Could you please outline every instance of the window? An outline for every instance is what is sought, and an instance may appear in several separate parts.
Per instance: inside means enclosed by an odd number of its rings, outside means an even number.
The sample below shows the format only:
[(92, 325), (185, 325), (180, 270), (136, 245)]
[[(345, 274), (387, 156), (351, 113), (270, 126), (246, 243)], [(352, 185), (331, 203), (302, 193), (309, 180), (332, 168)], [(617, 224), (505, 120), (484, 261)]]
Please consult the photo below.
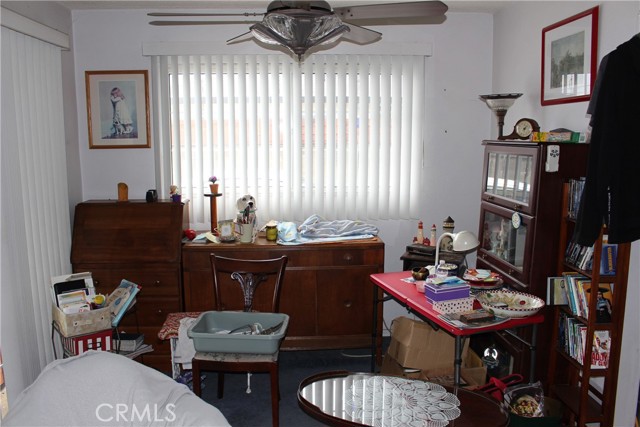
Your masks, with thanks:
[(191, 223), (195, 226), (209, 225), (208, 176), (215, 175), (219, 177), (222, 196), (218, 220), (236, 217), (235, 200), (245, 194), (252, 194), (257, 200), (259, 222), (271, 219), (301, 221), (314, 213), (328, 219), (391, 219), (416, 217), (417, 204), (409, 195), (417, 193), (421, 180), (424, 112), (424, 56), (319, 55), (315, 53), (300, 64), (283, 55), (195, 55), (154, 57), (154, 78), (161, 84), (158, 92), (160, 111), (171, 125), (160, 143), (163, 164), (169, 164), (162, 188), (168, 188), (167, 179), (180, 187), (184, 197), (190, 200)]

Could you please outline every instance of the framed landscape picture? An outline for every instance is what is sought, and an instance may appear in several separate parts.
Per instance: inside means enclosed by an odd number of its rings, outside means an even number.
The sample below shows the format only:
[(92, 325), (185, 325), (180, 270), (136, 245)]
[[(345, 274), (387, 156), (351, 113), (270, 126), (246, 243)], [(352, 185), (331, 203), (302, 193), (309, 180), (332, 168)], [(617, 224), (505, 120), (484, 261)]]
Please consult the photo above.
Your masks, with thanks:
[(150, 125), (148, 71), (144, 70), (131, 71), (85, 71), (89, 141), (90, 148), (150, 148)]
[(546, 27), (542, 31), (541, 105), (547, 105), (586, 101), (590, 99), (597, 72), (597, 48), (599, 7), (595, 7)]

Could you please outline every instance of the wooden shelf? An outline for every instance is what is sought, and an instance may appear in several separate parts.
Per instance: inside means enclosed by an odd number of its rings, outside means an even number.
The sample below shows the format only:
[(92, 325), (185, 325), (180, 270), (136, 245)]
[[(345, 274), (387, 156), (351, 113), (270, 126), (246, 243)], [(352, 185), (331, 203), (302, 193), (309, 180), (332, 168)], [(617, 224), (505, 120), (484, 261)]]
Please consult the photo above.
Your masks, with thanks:
[[(564, 403), (572, 414), (571, 419), (579, 427), (584, 427), (590, 423), (597, 423), (602, 427), (613, 427), (624, 319), (630, 252), (630, 243), (618, 243), (615, 275), (600, 275), (600, 265), (603, 241), (608, 229), (604, 227), (594, 245), (592, 264), (593, 271), (582, 270), (565, 261), (565, 252), (576, 222), (563, 214), (560, 231), (560, 240), (558, 250), (558, 276), (565, 271), (576, 272), (590, 279), (590, 293), (595, 296), (600, 283), (612, 283), (611, 322), (605, 323), (596, 323), (596, 298), (589, 299), (589, 316), (585, 318), (574, 314), (568, 306), (556, 306), (554, 311), (553, 348), (549, 355), (548, 378), (549, 393)], [(584, 357), (584, 366), (568, 354), (560, 342), (559, 325), (565, 316), (586, 327)], [(604, 368), (591, 368), (594, 335), (596, 331), (608, 331), (610, 337), (608, 366)], [(569, 193), (569, 184), (565, 183), (563, 190), (562, 213), (567, 212)], [(602, 384), (602, 391), (596, 389), (590, 381), (598, 377)]]
[(564, 384), (558, 384), (552, 387), (552, 392), (556, 398), (562, 402), (575, 414), (585, 414), (585, 422), (589, 423), (602, 421), (602, 409), (600, 404), (592, 397), (588, 395), (586, 402), (586, 412), (582, 406), (581, 408), (580, 395), (580, 386), (575, 386)]

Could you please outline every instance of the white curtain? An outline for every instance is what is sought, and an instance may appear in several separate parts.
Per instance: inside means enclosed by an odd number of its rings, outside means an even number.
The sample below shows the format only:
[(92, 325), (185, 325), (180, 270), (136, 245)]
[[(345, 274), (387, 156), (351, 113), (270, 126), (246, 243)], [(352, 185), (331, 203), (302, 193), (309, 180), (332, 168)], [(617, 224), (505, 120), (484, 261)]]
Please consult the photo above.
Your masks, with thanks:
[(422, 171), (425, 76), (424, 56), (361, 55), (326, 55), (314, 54), (300, 64), (283, 55), (180, 55), (151, 57), (156, 105), (156, 133), (159, 137), (158, 178), (159, 189), (177, 184), (190, 201), (192, 227), (206, 226), (210, 219), (207, 179), (213, 174), (220, 179), (222, 197), (218, 219), (236, 218), (235, 200), (245, 194), (251, 194), (257, 199), (259, 220), (302, 220), (312, 214), (318, 214), (328, 219), (395, 219), (417, 217), (417, 199), (410, 196), (419, 192)]
[(1, 203), (2, 260), (1, 277), (1, 343), (7, 386), (10, 399), (33, 381), (47, 363), (53, 360), (51, 337), (51, 306), (50, 277), (71, 272), (69, 257), (71, 241), (63, 117), (61, 62), (61, 48), (3, 27), (1, 56), (2, 68), (1, 90), (2, 94), (1, 177), (3, 196)]

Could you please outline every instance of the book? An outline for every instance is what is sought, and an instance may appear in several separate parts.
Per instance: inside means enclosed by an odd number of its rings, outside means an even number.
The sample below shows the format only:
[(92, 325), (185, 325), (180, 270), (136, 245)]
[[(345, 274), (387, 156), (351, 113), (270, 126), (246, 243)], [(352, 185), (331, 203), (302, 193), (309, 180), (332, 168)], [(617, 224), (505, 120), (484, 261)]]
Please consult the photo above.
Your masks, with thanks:
[(117, 334), (114, 334), (116, 350), (117, 348), (121, 352), (131, 352), (136, 350), (139, 346), (143, 344), (144, 340), (144, 335), (139, 333), (121, 333)]
[(77, 273), (52, 277), (51, 291), (54, 302), (59, 308), (61, 304), (59, 295), (74, 291), (83, 290), (90, 298), (96, 292), (93, 284), (93, 280), (90, 272), (83, 272), (81, 273)]
[(152, 345), (148, 344), (141, 344), (136, 350), (129, 352), (122, 352), (121, 350), (120, 354), (128, 358), (133, 359), (143, 354), (148, 353), (153, 351), (153, 349)]
[(580, 315), (585, 318), (588, 318), (589, 314), (589, 297), (591, 290), (591, 280), (579, 279), (576, 282), (577, 289), (580, 305)]
[(568, 215), (569, 219), (576, 219), (577, 216), (584, 187), (586, 181), (586, 177), (581, 177), (577, 179), (570, 179), (569, 184)]
[(106, 304), (109, 308), (113, 317), (112, 322), (112, 327), (117, 327), (122, 317), (127, 310), (129, 308), (133, 305), (135, 297), (140, 290), (140, 286), (123, 278), (120, 284), (107, 298)]
[(594, 338), (593, 342), (591, 364), (591, 368), (608, 368), (610, 350), (611, 342), (611, 338), (608, 330), (596, 330), (594, 333)]
[(612, 304), (613, 298), (613, 283), (600, 283), (598, 289), (597, 299), (596, 306), (596, 323), (607, 323), (611, 322), (612, 318), (613, 308)]
[(578, 285), (578, 281), (583, 280), (587, 280), (588, 278), (575, 272), (563, 272), (562, 275), (565, 281), (567, 288), (569, 308), (574, 315), (583, 316), (580, 300)]
[(546, 305), (569, 305), (568, 299), (567, 286), (566, 286), (564, 277), (561, 276), (557, 277), (547, 277), (547, 294)]
[(602, 248), (600, 270), (600, 274), (605, 275), (615, 275), (616, 273), (617, 248), (617, 244), (603, 244)]

